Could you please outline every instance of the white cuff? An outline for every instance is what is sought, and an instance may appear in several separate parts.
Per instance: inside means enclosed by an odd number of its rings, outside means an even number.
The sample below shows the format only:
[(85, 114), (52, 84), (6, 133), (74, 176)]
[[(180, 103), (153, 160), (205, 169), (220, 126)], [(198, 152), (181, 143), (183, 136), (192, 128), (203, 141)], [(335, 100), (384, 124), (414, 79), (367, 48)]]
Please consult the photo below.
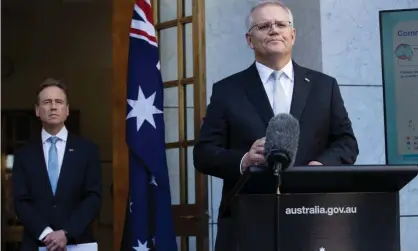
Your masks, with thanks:
[(49, 227), (48, 227), (46, 228), (45, 228), (43, 232), (41, 234), (39, 238), (39, 240), (43, 241), (42, 240), (50, 233), (54, 231)]
[(242, 165), (242, 163), (245, 157), (248, 153), (247, 151), (246, 155), (245, 153), (241, 160), (240, 165), (240, 173), (243, 174)]

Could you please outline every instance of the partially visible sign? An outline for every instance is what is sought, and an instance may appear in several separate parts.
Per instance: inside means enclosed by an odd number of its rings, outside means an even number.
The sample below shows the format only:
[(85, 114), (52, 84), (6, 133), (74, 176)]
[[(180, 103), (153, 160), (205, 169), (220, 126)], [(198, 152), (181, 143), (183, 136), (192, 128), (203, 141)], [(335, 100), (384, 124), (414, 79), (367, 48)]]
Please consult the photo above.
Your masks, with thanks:
[(380, 25), (382, 64), (383, 92), (385, 122), (386, 156), (386, 160), (387, 164), (418, 164), (418, 9), (406, 9), (402, 10), (392, 10), (380, 11)]
[(276, 195), (249, 194), (237, 196), (231, 213), (233, 226), (232, 231), (236, 236), (240, 251), (275, 251), (274, 243), (279, 242), (280, 250), (287, 251), (394, 251), (400, 250), (400, 240), (399, 235), (400, 231), (399, 216), (398, 193), (325, 193), (281, 194), (278, 200), (278, 211), (276, 211)]

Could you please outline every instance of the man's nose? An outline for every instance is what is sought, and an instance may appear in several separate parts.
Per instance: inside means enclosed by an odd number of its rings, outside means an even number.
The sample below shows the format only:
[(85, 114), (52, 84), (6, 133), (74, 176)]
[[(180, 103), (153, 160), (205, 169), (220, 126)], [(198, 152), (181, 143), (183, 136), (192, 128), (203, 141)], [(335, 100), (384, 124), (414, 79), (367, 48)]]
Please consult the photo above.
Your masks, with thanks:
[(281, 29), (277, 28), (274, 24), (269, 31), (269, 35), (276, 35), (280, 34), (280, 30)]

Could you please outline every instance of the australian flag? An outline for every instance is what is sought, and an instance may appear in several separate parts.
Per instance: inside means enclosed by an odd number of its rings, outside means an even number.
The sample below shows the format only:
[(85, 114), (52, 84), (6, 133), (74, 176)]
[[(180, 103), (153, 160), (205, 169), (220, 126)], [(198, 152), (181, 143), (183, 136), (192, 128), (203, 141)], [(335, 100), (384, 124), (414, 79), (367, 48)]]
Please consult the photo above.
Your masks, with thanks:
[(163, 110), (163, 84), (160, 69), (158, 47), (153, 22), (151, 0), (137, 0), (134, 6), (133, 16), (130, 31), (127, 91), (126, 140), (129, 151), (129, 170), (130, 180), (129, 199), (123, 239), (122, 250), (151, 251), (177, 251), (171, 206), (170, 188), (165, 149), (165, 134)]

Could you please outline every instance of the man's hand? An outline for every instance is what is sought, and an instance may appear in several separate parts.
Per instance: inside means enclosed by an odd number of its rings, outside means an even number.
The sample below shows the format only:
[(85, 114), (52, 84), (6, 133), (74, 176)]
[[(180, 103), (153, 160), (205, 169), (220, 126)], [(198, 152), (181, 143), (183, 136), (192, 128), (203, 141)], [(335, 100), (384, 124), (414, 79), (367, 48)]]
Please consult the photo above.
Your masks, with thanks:
[(52, 232), (45, 237), (44, 242), (46, 246), (48, 251), (64, 251), (66, 250), (67, 238), (64, 231), (63, 230), (60, 230)]
[(259, 165), (265, 163), (264, 152), (265, 137), (262, 138), (257, 140), (253, 143), (253, 144), (249, 151), (245, 156), (242, 163), (242, 171), (245, 171), (249, 166), (254, 165)]
[(308, 165), (323, 165), (323, 164), (317, 161), (311, 161), (311, 163), (310, 161)]

